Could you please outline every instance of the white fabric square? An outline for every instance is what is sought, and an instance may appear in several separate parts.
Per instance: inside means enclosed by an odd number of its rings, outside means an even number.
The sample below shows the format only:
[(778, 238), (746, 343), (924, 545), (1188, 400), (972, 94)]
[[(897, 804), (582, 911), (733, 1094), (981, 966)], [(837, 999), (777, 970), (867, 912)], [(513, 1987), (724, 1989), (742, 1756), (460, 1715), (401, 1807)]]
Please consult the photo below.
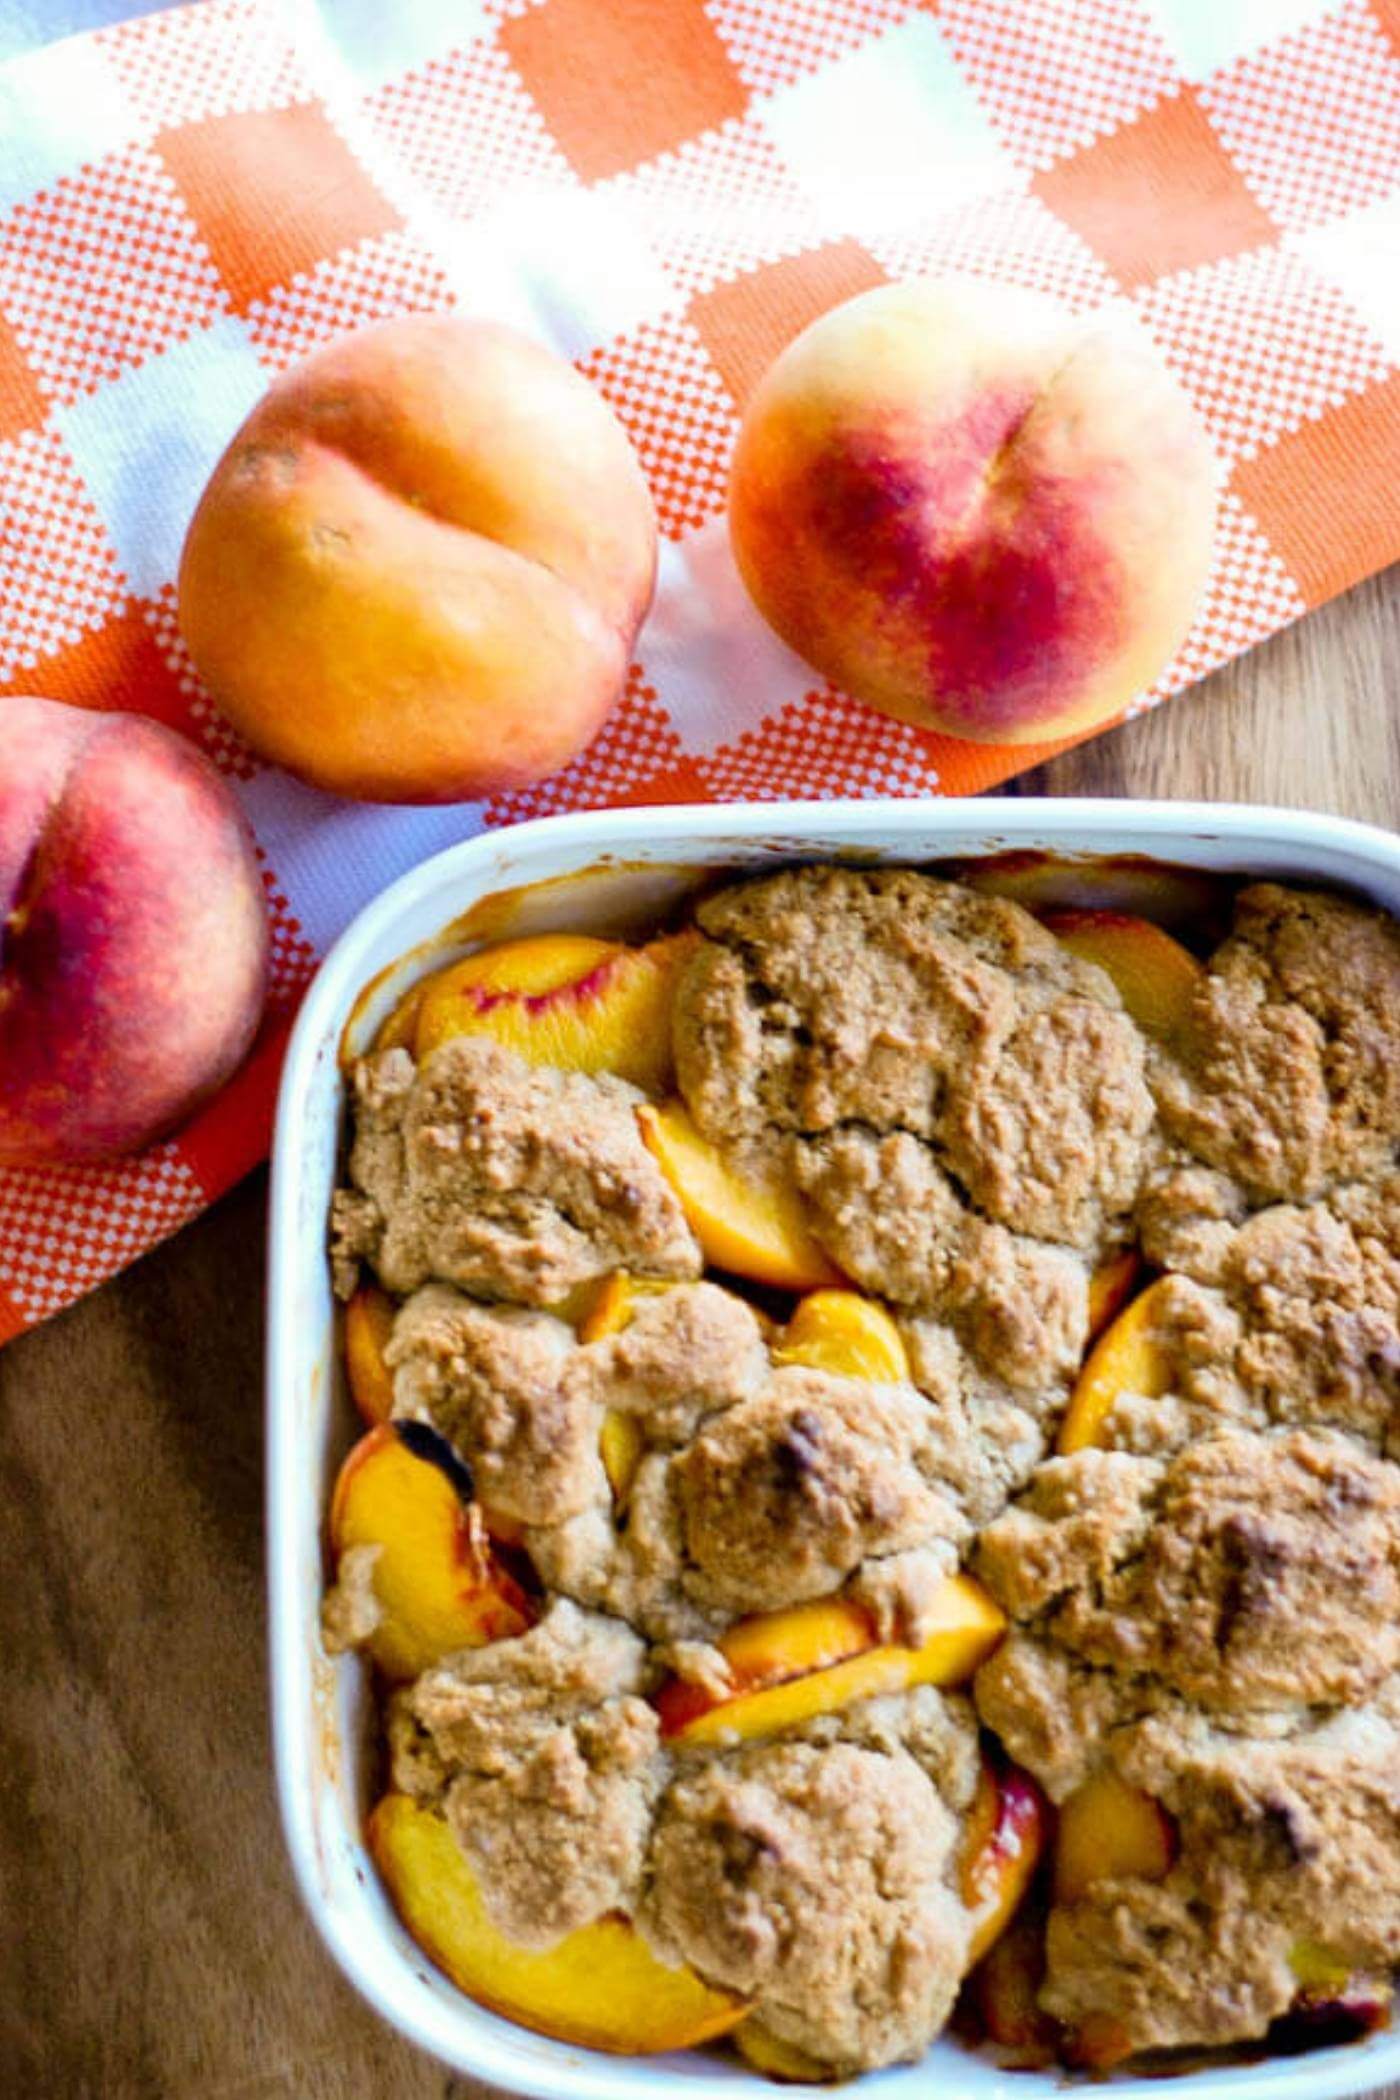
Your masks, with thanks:
[(152, 596), (175, 576), (185, 530), (207, 478), (230, 437), (267, 386), (268, 377), (241, 322), (228, 315), (55, 414), (55, 419), (111, 537), (130, 588), (139, 595)]
[(318, 0), (318, 9), (329, 38), (363, 90), (370, 91), (391, 78), (463, 44), (493, 27), (480, 0), (455, 0), (446, 8), (437, 0)]
[(612, 339), (679, 307), (684, 300), (632, 219), (616, 201), (585, 189), (523, 193), (474, 218), (460, 236), (445, 245), (448, 272), (461, 309), (522, 326), (567, 358), (581, 358)]
[(357, 912), (391, 881), (425, 858), (483, 830), (482, 804), (470, 803), (425, 807), (347, 802), (307, 786), (275, 768), (232, 783), (305, 937), (322, 955)]
[(100, 49), (91, 39), (75, 39), (26, 53), (0, 67), (0, 210), (8, 209), (140, 135), (141, 122)]
[(1198, 83), (1217, 69), (1285, 35), (1328, 12), (1332, 0), (1146, 0), (1187, 79)]
[(1389, 359), (1400, 364), (1400, 198), (1393, 195), (1317, 229), (1286, 237), (1284, 245), (1305, 256), (1317, 273), (1339, 288), (1382, 344)]
[(738, 574), (730, 547), (727, 517), (721, 514), (678, 544), (661, 541), (656, 598), (638, 645), (646, 674), (688, 751), (706, 756), (741, 733), (755, 729), (764, 717), (823, 683), (821, 677), (780, 641), (755, 608)]
[(997, 191), (1024, 186), (1024, 179), (1005, 150), (932, 17), (921, 13), (817, 73), (771, 96), (760, 117), (784, 162), (821, 207), (830, 232), (881, 232), (885, 238), (918, 226), (934, 214)]

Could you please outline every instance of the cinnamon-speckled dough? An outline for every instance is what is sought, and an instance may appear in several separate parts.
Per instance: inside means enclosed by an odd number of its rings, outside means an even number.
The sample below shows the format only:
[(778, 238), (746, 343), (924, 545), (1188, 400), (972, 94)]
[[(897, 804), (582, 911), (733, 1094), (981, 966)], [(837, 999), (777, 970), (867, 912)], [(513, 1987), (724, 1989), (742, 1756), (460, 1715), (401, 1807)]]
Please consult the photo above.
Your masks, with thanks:
[[(744, 1612), (783, 1608), (832, 1591), (858, 1571), (870, 1580), (880, 1622), (912, 1637), (933, 1573), (951, 1573), (969, 1526), (957, 1499), (937, 1478), (929, 1403), (912, 1385), (880, 1385), (801, 1367), (766, 1365), (763, 1380), (750, 1393), (706, 1414), (688, 1441), (646, 1452), (637, 1471), (623, 1516), (602, 1495), (571, 1521), (529, 1534), (530, 1551), (547, 1584), (590, 1605), (618, 1612), (660, 1640), (707, 1639)], [(588, 1383), (594, 1391), (607, 1392), (607, 1368), (599, 1363)]]
[(1234, 1180), (1252, 1203), (1307, 1200), (1337, 1182), (1372, 1173), (1390, 1162), (1400, 1141), (1400, 926), (1387, 915), (1332, 896), (1264, 883), (1244, 890), (1236, 900), (1233, 929), (1197, 986), (1190, 1028), (1183, 1032), (1184, 1052), (1160, 1053), (1153, 1066), (1154, 1086), (1168, 1132), (1199, 1159)]
[(1292, 2004), (1299, 1982), (1291, 1957), (1303, 1943), (1371, 1982), (1382, 1999), (1400, 1955), (1400, 1679), (1391, 1678), (1364, 1705), (1323, 1714), (1305, 1713), (1235, 1735), (1198, 1714), (1159, 1713), (1109, 1738), (1109, 1751), (1121, 1776), (1163, 1802), (1178, 1831), (1179, 1858), (1164, 1882), (1104, 1881), (1050, 1915), (1044, 2005), (1074, 2028), (1091, 2015), (1116, 2020), (1137, 2049), (1225, 2044), (1258, 2036)]
[(1074, 2029), (1093, 2016), (1115, 2020), (1134, 2049), (1214, 2045), (1258, 2035), (1289, 2006), (1299, 1986), (1288, 1957), (1299, 1938), (1328, 1947), (1341, 1961), (1384, 1972), (1400, 1955), (1400, 1469), (1337, 1433), (1296, 1431), (1206, 1437), (1167, 1461), (1094, 1450), (1044, 1466), (1022, 1502), (982, 1533), (975, 1564), (1018, 1628), (977, 1674), (977, 1709), (1006, 1747), (1061, 1802), (1106, 1768), (1165, 1806), (1177, 1832), (1177, 1857), (1165, 1881), (1113, 1875), (1051, 1910), (1043, 2006)]
[(654, 1805), (665, 1776), (655, 1712), (640, 1695), (648, 1681), (645, 1644), (619, 1621), (582, 1612), (566, 1600), (557, 1600), (530, 1632), (449, 1658), (394, 1697), (390, 1737), (394, 1784), (402, 1791), (442, 1802), (452, 1828), (473, 1866), (495, 1924), (523, 1945), (544, 1946), (609, 1911), (632, 1907), (639, 1885)]
[(1015, 1621), (1087, 1664), (1152, 1679), (1214, 1713), (1364, 1700), (1400, 1663), (1400, 1470), (1333, 1432), (1293, 1431), (1267, 1435), (1233, 1432), (1202, 1439), (1165, 1461), (1091, 1449), (1044, 1464), (1018, 1504), (983, 1530), (973, 1559), (976, 1570)]
[[(722, 892), (701, 904), (697, 916), (707, 940), (688, 964), (678, 991), (674, 1026), (680, 1087), (703, 1134), (738, 1153), (766, 1153), (799, 1177), (815, 1207), (818, 1229), (840, 1264), (867, 1286), (919, 1307), (937, 1306), (945, 1286), (944, 1261), (968, 1206), (1020, 1233), (1093, 1252), (1116, 1227), (1136, 1196), (1153, 1109), (1144, 1077), (1144, 1044), (1103, 972), (1074, 958), (1020, 906), (916, 873), (806, 867)], [(903, 1175), (901, 1212), (927, 1259), (898, 1273), (864, 1274), (879, 1177), (866, 1156), (871, 1149)], [(918, 1143), (922, 1157), (906, 1145), (880, 1153), (880, 1140), (902, 1135)]]
[(750, 1996), (763, 2026), (837, 2071), (849, 2071), (919, 2056), (947, 2018), (965, 1965), (970, 1921), (951, 1886), (959, 1825), (914, 1759), (900, 1749), (887, 1755), (852, 1744), (775, 1741), (704, 1763), (679, 1777), (662, 1800), (652, 1837), (642, 1928), (663, 1953), (691, 1962), (703, 1976)]
[(620, 1080), (534, 1066), (487, 1038), (466, 1036), (442, 1044), (417, 1069), (406, 1050), (388, 1050), (360, 1060), (355, 1070), (355, 1135), (350, 1157), (351, 1185), (336, 1200), (337, 1278), (342, 1289), (353, 1288), (359, 1258), (367, 1259), (386, 1288), (404, 1294), (433, 1279), (531, 1306), (555, 1305), (578, 1287), (621, 1267), (657, 1277), (694, 1277), (701, 1268), (700, 1253), (675, 1197), (640, 1137), (633, 1110), (643, 1096)]
[(1400, 1170), (1387, 1168), (1371, 1180), (1345, 1183), (1307, 1204), (1279, 1204), (1237, 1217), (1213, 1174), (1183, 1174), (1152, 1198), (1145, 1244), (1171, 1271), (1154, 1295), (1153, 1331), (1169, 1372), (1166, 1391), (1150, 1399), (1126, 1393), (1103, 1424), (1102, 1441), (1125, 1448), (1164, 1449), (1231, 1423), (1254, 1427), (1291, 1423), (1336, 1427), (1400, 1459)]

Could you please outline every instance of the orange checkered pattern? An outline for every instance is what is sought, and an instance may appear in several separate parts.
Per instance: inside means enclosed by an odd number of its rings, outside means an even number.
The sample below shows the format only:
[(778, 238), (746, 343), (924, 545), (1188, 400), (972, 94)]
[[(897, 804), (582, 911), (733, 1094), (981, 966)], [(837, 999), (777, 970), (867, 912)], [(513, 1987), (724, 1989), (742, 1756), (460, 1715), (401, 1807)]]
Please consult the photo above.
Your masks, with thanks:
[[(98, 1170), (0, 1174), (0, 1339), (54, 1312), (190, 1217), (262, 1156), (286, 1026), (319, 954), (373, 889), (426, 852), (485, 827), (582, 806), (805, 796), (932, 795), (980, 790), (1045, 754), (956, 744), (888, 721), (820, 684), (764, 630), (737, 583), (722, 521), (727, 463), (743, 402), (767, 362), (812, 316), (861, 289), (907, 273), (950, 272), (1038, 289), (1083, 314), (1111, 306), (1151, 339), (1194, 397), (1220, 458), (1225, 494), (1215, 569), (1198, 621), (1146, 708), (1400, 553), (1400, 0), (697, 0), (204, 0), (33, 49), (0, 66), (0, 693), (33, 690), (91, 707), (143, 709), (195, 740), (231, 780), (259, 835), (276, 943), (270, 1016), (250, 1064), (212, 1109), (140, 1160)], [(220, 719), (180, 645), (173, 587), (183, 527), (213, 461), (268, 379), (339, 331), (387, 315), (454, 308), (516, 321), (570, 356), (616, 408), (652, 481), (663, 537), (659, 593), (624, 696), (592, 748), (540, 787), (450, 811), (358, 810), (310, 793), (263, 766)]]

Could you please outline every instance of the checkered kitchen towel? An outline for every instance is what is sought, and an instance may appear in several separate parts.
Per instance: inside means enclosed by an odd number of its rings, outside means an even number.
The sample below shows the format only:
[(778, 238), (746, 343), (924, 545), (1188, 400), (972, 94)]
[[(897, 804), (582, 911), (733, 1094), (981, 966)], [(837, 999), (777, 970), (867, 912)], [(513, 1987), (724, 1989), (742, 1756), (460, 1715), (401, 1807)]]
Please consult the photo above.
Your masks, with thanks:
[[(721, 511), (738, 406), (775, 351), (822, 308), (892, 276), (947, 270), (1044, 289), (1081, 313), (1115, 301), (1159, 346), (1198, 402), (1227, 476), (1217, 568), (1195, 629), (1147, 702), (1177, 689), (1400, 553), (1400, 0), (424, 0), (203, 0), (46, 45), (42, 35), (108, 18), (120, 0), (0, 0), (0, 488), (0, 689), (148, 711), (194, 738), (232, 779), (262, 843), (276, 929), (274, 1013), (253, 1063), (180, 1137), (112, 1170), (0, 1174), (0, 1338), (67, 1303), (191, 1216), (261, 1156), (286, 1019), (320, 952), (370, 893), (417, 858), (478, 829), (549, 811), (604, 803), (979, 790), (1043, 754), (956, 745), (879, 717), (819, 684), (765, 630), (737, 585)], [(260, 766), (217, 717), (180, 647), (172, 587), (184, 525), (216, 454), (273, 374), (339, 330), (383, 315), (454, 307), (520, 322), (575, 360), (620, 413), (652, 480), (664, 536), (658, 597), (623, 702), (592, 748), (553, 781), (482, 805), (414, 812), (339, 804)]]

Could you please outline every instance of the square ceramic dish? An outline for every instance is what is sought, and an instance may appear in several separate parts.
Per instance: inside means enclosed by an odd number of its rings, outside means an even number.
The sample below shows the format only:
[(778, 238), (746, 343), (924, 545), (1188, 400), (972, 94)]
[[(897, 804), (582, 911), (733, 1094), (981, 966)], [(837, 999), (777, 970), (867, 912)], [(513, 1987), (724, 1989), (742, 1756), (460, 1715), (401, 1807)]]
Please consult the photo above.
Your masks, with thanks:
[[(549, 819), (460, 844), (407, 873), (361, 913), (320, 968), (293, 1034), (282, 1083), (273, 1162), (268, 1351), (268, 1540), (275, 1761), (285, 1833), (303, 1895), (327, 1946), (351, 1981), (389, 2022), (444, 2062), (513, 2093), (548, 2100), (772, 2100), (777, 2088), (730, 2059), (698, 2051), (662, 2058), (618, 2059), (541, 2038), (475, 2006), (431, 1966), (397, 1921), (366, 1852), (360, 1828), (375, 1776), (373, 1718), (365, 1671), (355, 1657), (327, 1658), (319, 1640), (324, 1514), (336, 1466), (356, 1433), (344, 1385), (326, 1252), (328, 1210), (344, 1134), (343, 1054), (362, 1051), (402, 990), (424, 971), (505, 933), (566, 929), (641, 934), (696, 884), (716, 874), (822, 857), (917, 864), (1031, 848), (1067, 857), (1136, 854), (1232, 874), (1269, 874), (1343, 888), (1400, 912), (1400, 838), (1325, 816), (1249, 807), (1058, 800), (989, 800), (646, 809)], [(1127, 2100), (1335, 2100), (1400, 2078), (1400, 2029), (1342, 2049), (1151, 2079), (1115, 2078), (1095, 2090)], [(1068, 2082), (1060, 2072), (1006, 2074), (947, 2039), (922, 2064), (869, 2075), (857, 2088), (863, 2099), (1045, 2100)]]

